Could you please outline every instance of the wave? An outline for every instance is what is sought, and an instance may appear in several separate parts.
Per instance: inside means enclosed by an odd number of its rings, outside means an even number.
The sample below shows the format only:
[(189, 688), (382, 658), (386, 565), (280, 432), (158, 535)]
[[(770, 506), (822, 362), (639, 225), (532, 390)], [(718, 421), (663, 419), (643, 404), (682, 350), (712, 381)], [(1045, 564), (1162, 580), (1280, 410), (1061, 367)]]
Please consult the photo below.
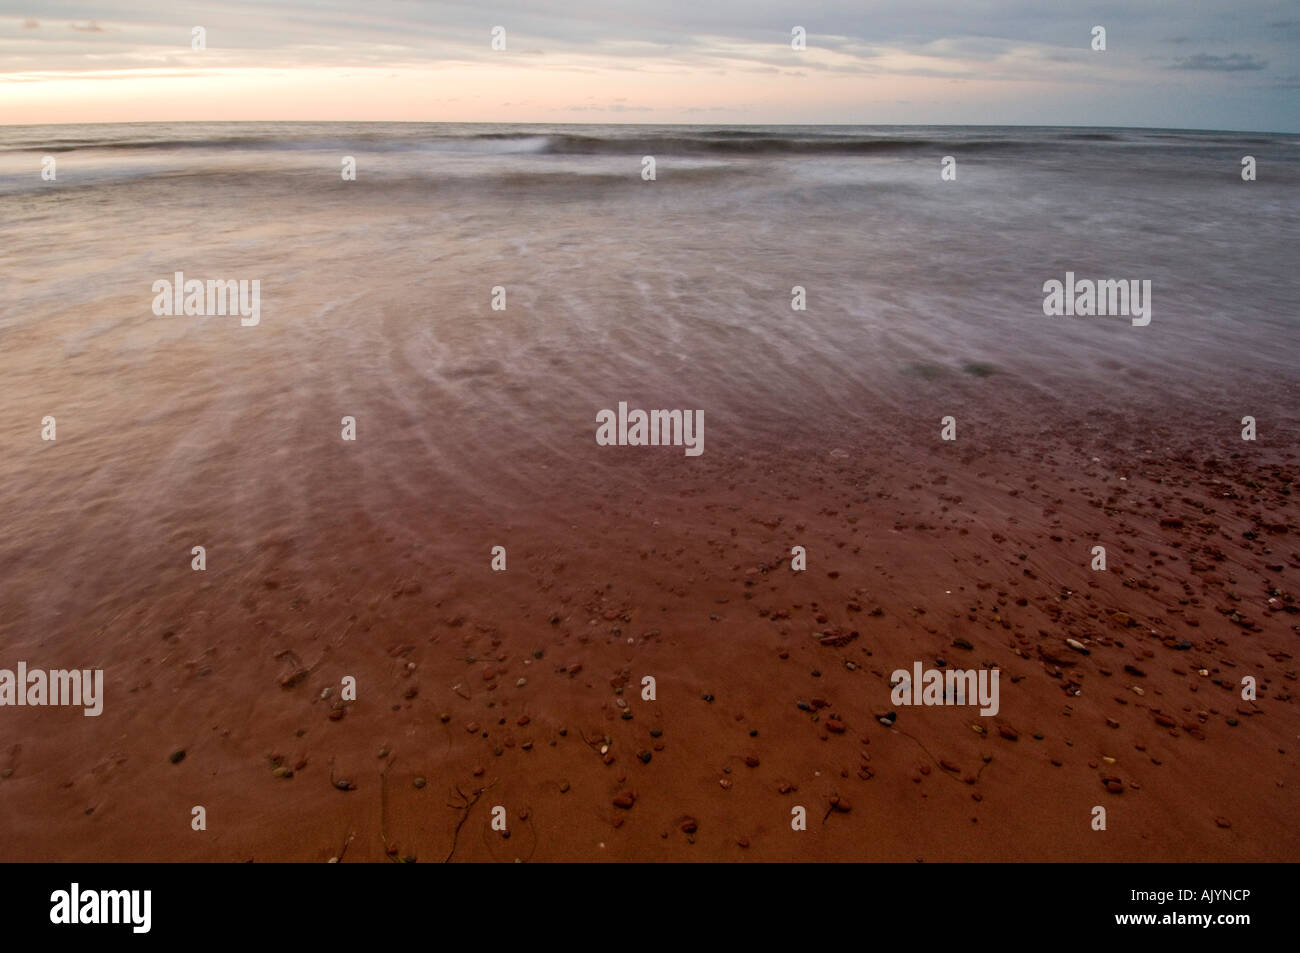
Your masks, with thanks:
[(939, 150), (950, 152), (1055, 151), (1090, 146), (1179, 143), (1195, 147), (1223, 147), (1262, 143), (1295, 144), (1295, 137), (1145, 130), (1110, 130), (1061, 128), (917, 127), (915, 133), (898, 127), (771, 127), (745, 128), (661, 127), (525, 127), (478, 129), (432, 125), (381, 125), (368, 129), (342, 124), (300, 128), (273, 123), (269, 128), (209, 135), (176, 135), (184, 126), (161, 126), (156, 135), (140, 135), (139, 127), (109, 127), (83, 136), (71, 135), (66, 128), (42, 137), (34, 127), (0, 129), (0, 152), (74, 153), (83, 151), (138, 152), (216, 151), (295, 152), (308, 151), (392, 153), (442, 152), (472, 154), (620, 155), (639, 154), (695, 156), (864, 156)]

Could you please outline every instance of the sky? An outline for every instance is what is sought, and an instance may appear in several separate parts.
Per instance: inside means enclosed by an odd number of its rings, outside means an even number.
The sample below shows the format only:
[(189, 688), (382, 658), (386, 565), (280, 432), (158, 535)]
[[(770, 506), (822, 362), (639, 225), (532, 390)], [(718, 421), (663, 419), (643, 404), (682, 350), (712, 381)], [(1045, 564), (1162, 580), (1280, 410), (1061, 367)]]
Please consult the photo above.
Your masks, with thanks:
[[(326, 120), (357, 121), (946, 124), (1130, 126), (1300, 132), (1300, 4), (1293, 0), (983, 0), (880, 2), (869, 0), (348, 0), (188, 3), (183, 0), (127, 0), (118, 3), (0, 0), (0, 124), (202, 120)], [(794, 28), (805, 31), (806, 49), (791, 48)], [(1093, 50), (1096, 26), (1105, 29), (1105, 51)], [(493, 31), (500, 26), (505, 49), (493, 49)]]

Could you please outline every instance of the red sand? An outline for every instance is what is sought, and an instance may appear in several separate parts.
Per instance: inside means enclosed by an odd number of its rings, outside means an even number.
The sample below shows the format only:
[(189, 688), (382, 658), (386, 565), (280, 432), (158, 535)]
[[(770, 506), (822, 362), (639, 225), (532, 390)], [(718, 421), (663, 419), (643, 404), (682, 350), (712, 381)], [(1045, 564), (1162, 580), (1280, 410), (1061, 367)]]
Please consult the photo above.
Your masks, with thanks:
[[(1231, 415), (1106, 419), (1056, 408), (1017, 412), (1025, 396), (1004, 383), (1002, 401), (968, 399), (989, 383), (962, 379), (959, 441), (939, 441), (936, 385), (915, 381), (917, 415), (835, 438), (773, 434), (741, 441), (710, 417), (706, 453), (577, 445), (568, 467), (523, 470), (500, 509), (436, 486), (364, 507), (357, 500), (381, 473), (422, 485), (417, 447), (375, 432), (364, 471), (339, 443), (299, 444), (301, 485), (277, 482), (281, 457), (270, 450), (240, 457), (238, 483), (196, 488), (193, 499), (158, 502), (167, 553), (138, 528), (102, 518), (104, 509), (59, 507), (57, 486), (32, 503), (50, 518), (29, 560), (0, 564), (10, 586), (3, 665), (105, 667), (108, 700), (99, 719), (74, 710), (5, 709), (0, 852), (5, 860), (377, 861), (387, 856), (464, 860), (1293, 860), (1300, 856), (1296, 790), (1295, 601), (1285, 590), (1300, 565), (1292, 494), (1294, 434), (1243, 443)], [(982, 719), (973, 708), (901, 708), (893, 729), (874, 717), (889, 710), (889, 673), (939, 657), (960, 668), (993, 663), (1002, 671), (1000, 714)], [(200, 537), (208, 542), (210, 570), (200, 576), (176, 555)], [(331, 721), (343, 675), (356, 677), (359, 698)], [(1090, 572), (1091, 546), (1106, 545), (1110, 571)], [(494, 805), (507, 809), (509, 838), (488, 827)], [(1259, 680), (1258, 701), (1242, 701), (1239, 680), (1249, 673)], [(841, 648), (818, 643), (826, 630), (859, 633)], [(507, 546), (508, 572), (490, 572), (489, 549)], [(790, 571), (790, 548), (808, 547), (808, 571)], [(283, 516), (275, 523), (250, 503), (274, 498)], [(207, 808), (207, 831), (190, 830), (191, 806)], [(793, 806), (807, 808), (808, 831), (791, 831)], [(641, 700), (642, 676), (657, 679), (657, 701)], [(1107, 831), (1090, 828), (1095, 805), (1107, 809)], [(1065, 637), (1085, 641), (1089, 656), (1070, 651)]]

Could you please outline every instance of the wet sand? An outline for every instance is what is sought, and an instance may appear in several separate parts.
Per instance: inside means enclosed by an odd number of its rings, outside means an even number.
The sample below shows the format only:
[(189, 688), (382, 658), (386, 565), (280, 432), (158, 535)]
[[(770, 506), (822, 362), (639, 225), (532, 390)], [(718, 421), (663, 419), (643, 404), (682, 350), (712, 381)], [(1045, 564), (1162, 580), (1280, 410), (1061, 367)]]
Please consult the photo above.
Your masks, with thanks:
[[(106, 668), (106, 714), (13, 708), (5, 712), (6, 859), (115, 860), (462, 860), (733, 859), (798, 860), (1282, 860), (1295, 858), (1295, 606), (1286, 581), (1300, 566), (1292, 510), (1293, 432), (1244, 443), (1231, 417), (1195, 420), (1135, 437), (1138, 422), (1044, 405), (1026, 422), (1016, 381), (954, 373), (904, 379), (916, 416), (785, 443), (730, 441), (727, 420), (709, 419), (709, 450), (692, 460), (676, 449), (600, 448), (584, 440), (567, 468), (520, 467), (514, 506), (484, 506), (440, 492), (402, 426), (363, 429), (367, 456), (327, 435), (292, 450), (303, 484), (278, 487), (276, 452), (238, 454), (241, 491), (156, 511), (157, 528), (171, 550), (121, 545), (146, 532), (93, 504), (80, 514), (60, 511), (58, 480), (27, 498), (50, 519), (37, 553), (70, 546), (76, 570), (63, 576), (7, 559), (5, 577), (28, 582), (4, 640), (9, 655), (36, 664)], [(890, 671), (939, 658), (954, 666), (1001, 669), (1001, 712), (989, 719), (968, 708), (901, 708), (888, 727)], [(387, 480), (428, 489), (362, 509), (354, 500)], [(939, 441), (937, 407), (965, 406), (956, 443)], [(93, 439), (70, 434), (33, 461), (85, 450)], [(208, 542), (209, 570), (191, 572), (186, 550), (199, 537)], [(510, 837), (488, 829), (494, 805), (506, 807)], [(1108, 572), (1088, 570), (1095, 543), (1107, 544)], [(790, 571), (790, 546), (808, 547), (808, 571)], [(491, 546), (507, 546), (507, 572), (489, 570)], [(1258, 701), (1239, 698), (1242, 675), (1259, 679)], [(207, 808), (208, 831), (189, 830), (191, 806)], [(339, 702), (342, 676), (357, 678), (357, 701)], [(808, 831), (789, 829), (794, 805), (808, 809)], [(1109, 812), (1106, 832), (1090, 829), (1095, 805)], [(641, 700), (643, 676), (657, 679), (657, 701)]]

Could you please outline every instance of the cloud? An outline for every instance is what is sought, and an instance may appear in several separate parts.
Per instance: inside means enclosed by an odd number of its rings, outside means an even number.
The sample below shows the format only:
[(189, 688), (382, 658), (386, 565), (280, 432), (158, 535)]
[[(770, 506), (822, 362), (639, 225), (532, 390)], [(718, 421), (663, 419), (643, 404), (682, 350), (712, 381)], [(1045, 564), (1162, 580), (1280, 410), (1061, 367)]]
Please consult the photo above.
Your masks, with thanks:
[(72, 29), (81, 32), (100, 33), (105, 32), (104, 28), (98, 25), (97, 21), (92, 20), (84, 24), (79, 24), (74, 22), (70, 24)]
[(1267, 62), (1250, 55), (1234, 53), (1224, 56), (1203, 53), (1199, 53), (1175, 61), (1169, 68), (1174, 69), (1217, 71), (1226, 72), (1262, 70), (1267, 66)]
[(28, 30), (40, 28), (40, 22), (33, 18), (26, 18), (22, 23), (22, 28)]

